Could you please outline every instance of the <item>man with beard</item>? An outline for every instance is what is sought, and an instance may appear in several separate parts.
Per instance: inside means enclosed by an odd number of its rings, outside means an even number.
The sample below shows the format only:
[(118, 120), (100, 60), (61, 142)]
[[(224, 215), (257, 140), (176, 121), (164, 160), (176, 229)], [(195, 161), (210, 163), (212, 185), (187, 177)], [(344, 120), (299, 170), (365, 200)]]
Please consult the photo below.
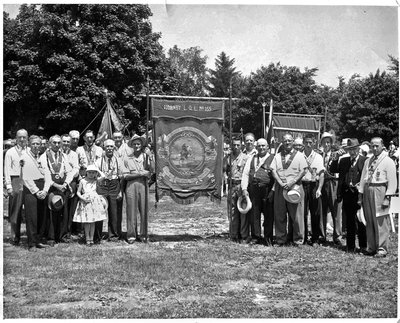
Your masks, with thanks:
[(397, 186), (396, 167), (394, 162), (383, 150), (384, 146), (382, 138), (376, 137), (371, 140), (373, 156), (367, 159), (364, 165), (361, 176), (358, 203), (363, 207), (366, 223), (367, 245), (367, 254), (377, 257), (384, 257), (388, 254), (388, 249), (390, 230), (390, 215), (389, 213), (391, 196), (395, 194)]
[(108, 241), (116, 241), (121, 238), (122, 234), (121, 224), (122, 226), (122, 211), (120, 217), (118, 213), (118, 209), (122, 209), (122, 194), (120, 190), (120, 179), (122, 176), (122, 168), (121, 159), (115, 155), (115, 144), (113, 140), (107, 138), (104, 142), (105, 155), (99, 160), (95, 164), (98, 168), (106, 177), (99, 179), (97, 186), (97, 192), (105, 198), (108, 202)]
[[(257, 140), (257, 147), (258, 153), (247, 160), (246, 164), (243, 171), (241, 186), (243, 196), (245, 197), (249, 195), (252, 203), (252, 209), (250, 221), (251, 236), (255, 238), (257, 244), (265, 244), (272, 247), (273, 237), (273, 224), (274, 220), (273, 205), (273, 193), (272, 188), (274, 184), (274, 180), (270, 166), (274, 156), (268, 153), (268, 143), (263, 137)], [(264, 240), (262, 239), (261, 230), (261, 213), (263, 213), (264, 219)]]
[(20, 242), (20, 233), (22, 217), (21, 213), (23, 202), (23, 169), (26, 157), (27, 157), (27, 148), (28, 132), (24, 129), (19, 129), (16, 134), (16, 145), (8, 150), (5, 155), (4, 164), (4, 170), (5, 182), (9, 199), (9, 218), (11, 225), (11, 243), (18, 246)]
[[(54, 243), (61, 242), (62, 224), (63, 217), (68, 218), (68, 207), (67, 202), (70, 192), (70, 185), (73, 179), (73, 170), (68, 160), (68, 157), (61, 151), (61, 137), (58, 135), (53, 135), (49, 140), (50, 147), (40, 158), (40, 163), (44, 170), (45, 180), (44, 191), (48, 193), (48, 206), (50, 210), (48, 233), (48, 242), (50, 246), (54, 246)], [(57, 207), (55, 207), (55, 203), (52, 202), (57, 200)]]
[[(276, 154), (270, 166), (274, 177), (276, 181), (274, 197), (274, 213), (276, 242), (280, 247), (286, 244), (297, 245), (302, 244), (304, 239), (304, 222), (303, 215), (298, 210), (298, 204), (304, 197), (304, 192), (301, 184), (301, 180), (306, 172), (307, 164), (303, 153), (296, 151), (293, 147), (293, 138), (291, 134), (285, 134), (283, 137), (282, 150)], [(288, 217), (289, 219), (289, 226), (287, 229)]]
[(44, 189), (44, 172), (39, 161), (39, 152), (41, 144), (41, 137), (33, 135), (29, 139), (29, 148), (23, 169), (24, 189), (24, 200), (26, 224), (26, 231), (29, 249), (34, 247), (39, 248), (45, 248), (46, 246), (40, 242), (41, 240), (46, 228), (46, 218), (47, 214), (46, 209), (46, 199), (47, 193)]

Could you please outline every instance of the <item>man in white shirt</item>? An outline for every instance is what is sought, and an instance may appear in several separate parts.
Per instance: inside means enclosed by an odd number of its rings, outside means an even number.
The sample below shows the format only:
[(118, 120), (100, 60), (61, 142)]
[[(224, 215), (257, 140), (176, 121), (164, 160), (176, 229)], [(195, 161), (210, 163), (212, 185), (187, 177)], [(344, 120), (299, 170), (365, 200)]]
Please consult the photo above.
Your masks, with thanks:
[[(61, 242), (62, 217), (68, 217), (68, 207), (66, 203), (70, 193), (70, 189), (69, 188), (74, 176), (73, 170), (68, 160), (68, 157), (61, 151), (61, 137), (58, 135), (54, 135), (49, 139), (50, 149), (40, 156), (40, 163), (44, 170), (45, 180), (44, 191), (48, 192), (49, 196), (49, 204), (48, 206), (50, 210), (48, 233), (48, 240), (49, 245), (54, 246), (54, 243)], [(60, 195), (63, 201), (63, 207), (59, 210), (53, 210), (51, 206), (51, 198), (53, 194)]]
[(20, 231), (22, 216), (21, 211), (23, 203), (23, 169), (26, 157), (27, 149), (28, 132), (24, 129), (19, 129), (16, 134), (16, 145), (8, 150), (7, 151), (4, 158), (4, 170), (5, 182), (9, 199), (9, 220), (11, 224), (11, 243), (18, 246), (20, 242)]
[(44, 188), (44, 173), (39, 162), (39, 155), (41, 143), (41, 137), (32, 134), (29, 139), (29, 146), (23, 169), (25, 217), (26, 221), (26, 231), (28, 244), (28, 248), (36, 247), (37, 248), (45, 248), (46, 246), (41, 243), (42, 236), (45, 230), (47, 216), (46, 201), (47, 192), (43, 190)]
[(95, 138), (94, 134), (92, 130), (87, 130), (84, 136), (85, 145), (84, 143), (84, 145), (77, 148), (76, 152), (78, 155), (81, 170), (85, 171), (88, 165), (92, 165), (93, 164), (103, 156), (103, 150), (101, 147), (97, 146), (94, 144), (95, 140)]
[[(255, 239), (255, 243), (260, 244), (265, 244), (272, 247), (273, 237), (273, 223), (274, 219), (273, 208), (273, 193), (272, 188), (274, 184), (274, 180), (270, 166), (274, 156), (268, 153), (269, 146), (267, 140), (260, 138), (257, 142), (257, 147), (258, 153), (252, 157), (248, 158), (243, 171), (241, 185), (243, 197), (249, 195), (252, 203), (252, 210), (250, 220), (251, 238)], [(263, 213), (264, 219), (264, 239), (262, 238), (261, 231), (261, 213)]]
[(371, 140), (371, 146), (374, 156), (366, 160), (362, 171), (360, 183), (358, 203), (363, 206), (364, 214), (366, 222), (367, 246), (367, 254), (377, 257), (385, 257), (388, 252), (389, 237), (391, 228), (389, 211), (390, 207), (390, 197), (395, 194), (397, 186), (396, 169), (394, 161), (383, 151), (384, 146), (382, 138), (376, 137)]
[(76, 194), (79, 178), (79, 159), (77, 153), (71, 149), (71, 145), (72, 139), (69, 134), (65, 134), (61, 136), (62, 153), (64, 153), (72, 169), (72, 173), (73, 179), (70, 185), (70, 193), (69, 197), (67, 201), (68, 217), (63, 217), (62, 228), (61, 235), (62, 241), (67, 242), (71, 237), (72, 233), (76, 234), (80, 232), (79, 224), (72, 221), (78, 202), (78, 198)]
[[(301, 152), (296, 151), (293, 147), (294, 140), (292, 134), (286, 134), (283, 136), (282, 151), (276, 154), (270, 166), (274, 177), (276, 181), (274, 197), (274, 217), (276, 242), (280, 247), (286, 244), (295, 245), (303, 244), (304, 238), (304, 221), (302, 212), (298, 212), (298, 203), (294, 203), (290, 202), (285, 199), (286, 193), (296, 188), (297, 192), (301, 199), (305, 197), (301, 182), (307, 168), (307, 163), (304, 156)], [(287, 227), (289, 217), (289, 227)]]

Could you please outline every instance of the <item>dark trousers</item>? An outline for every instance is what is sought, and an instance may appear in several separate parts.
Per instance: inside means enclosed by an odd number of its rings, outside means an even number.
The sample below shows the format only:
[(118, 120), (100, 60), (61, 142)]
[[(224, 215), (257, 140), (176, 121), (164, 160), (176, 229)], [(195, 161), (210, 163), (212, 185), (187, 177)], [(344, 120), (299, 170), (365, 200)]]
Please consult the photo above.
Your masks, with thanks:
[(340, 203), (337, 202), (337, 193), (338, 181), (333, 179), (329, 179), (324, 182), (321, 192), (322, 208), (322, 212), (321, 231), (323, 234), (323, 239), (326, 240), (326, 233), (327, 219), (328, 209), (330, 210), (332, 218), (333, 224), (333, 241), (337, 241), (342, 234), (342, 230), (341, 208)]
[(355, 248), (355, 243), (356, 233), (358, 234), (359, 246), (361, 248), (366, 248), (367, 246), (366, 228), (363, 223), (358, 220), (357, 215), (358, 207), (357, 203), (358, 199), (358, 190), (354, 188), (354, 191), (348, 190), (343, 194), (343, 208), (346, 213), (346, 222), (347, 234), (346, 239), (347, 249), (351, 250)]
[[(18, 191), (14, 191), (9, 197), (9, 219), (11, 226), (11, 238), (14, 242), (19, 243), (20, 239), (21, 231), (22, 213), (22, 208), (24, 197), (24, 190)], [(11, 176), (12, 185), (14, 183), (13, 187), (17, 185), (14, 184), (19, 181), (19, 176)]]
[[(43, 228), (46, 211), (46, 204), (47, 200), (45, 199), (42, 200), (37, 198), (37, 196), (33, 194), (24, 186), (24, 202), (25, 208), (26, 230), (28, 246), (32, 247), (41, 242), (42, 235), (45, 229)], [(44, 180), (35, 180), (35, 183), (39, 190), (42, 190), (44, 186)]]
[(76, 194), (77, 188), (77, 183), (78, 182), (74, 181), (70, 184), (72, 190), (75, 194), (72, 198), (68, 198), (66, 202), (66, 206), (68, 211), (67, 216), (63, 216), (62, 220), (61, 231), (61, 238), (62, 238), (71, 234), (72, 230), (73, 220), (72, 222), (73, 218), (77, 205), (79, 199)]
[(228, 207), (231, 206), (231, 218), (230, 237), (233, 239), (246, 239), (249, 235), (249, 223), (248, 214), (241, 214), (237, 207), (237, 202), (241, 194), (240, 184), (232, 186), (232, 197), (229, 202), (228, 198)]
[(310, 210), (311, 220), (311, 229), (312, 233), (311, 237), (311, 241), (314, 242), (318, 241), (319, 235), (324, 236), (322, 232), (320, 227), (321, 219), (321, 213), (322, 205), (321, 198), (316, 199), (316, 193), (319, 183), (315, 182), (307, 182), (303, 181), (304, 197), (304, 240), (307, 241), (308, 237), (308, 213)]
[(267, 185), (259, 185), (249, 183), (249, 194), (252, 204), (252, 210), (251, 214), (250, 221), (251, 234), (252, 238), (261, 239), (261, 212), (264, 216), (264, 236), (267, 241), (272, 242), (273, 234), (274, 213), (273, 212), (273, 202), (271, 202), (267, 199), (270, 189)]

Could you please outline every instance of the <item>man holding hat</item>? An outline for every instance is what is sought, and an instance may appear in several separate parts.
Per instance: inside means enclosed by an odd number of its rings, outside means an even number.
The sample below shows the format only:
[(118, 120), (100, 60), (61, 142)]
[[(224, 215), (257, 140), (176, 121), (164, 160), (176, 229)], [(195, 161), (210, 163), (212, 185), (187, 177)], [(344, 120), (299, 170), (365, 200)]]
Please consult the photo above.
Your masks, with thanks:
[[(297, 151), (293, 147), (293, 138), (291, 134), (287, 134), (283, 135), (282, 151), (276, 154), (271, 164), (272, 173), (276, 181), (274, 197), (274, 210), (275, 230), (276, 240), (277, 244), (281, 246), (288, 243), (298, 245), (303, 243), (304, 237), (304, 222), (302, 213), (298, 211), (298, 204), (304, 197), (304, 192), (301, 184), (301, 180), (306, 172), (307, 167), (307, 163), (303, 154)], [(287, 229), (288, 217), (289, 219), (289, 233)]]
[(97, 187), (97, 192), (105, 198), (108, 202), (108, 241), (116, 241), (122, 237), (122, 212), (119, 218), (118, 209), (122, 209), (122, 194), (120, 190), (120, 179), (122, 176), (122, 168), (121, 159), (115, 155), (115, 142), (111, 139), (104, 140), (105, 155), (95, 163), (95, 164), (105, 176), (99, 179)]
[[(133, 154), (123, 155), (122, 168), (123, 177), (126, 182), (125, 194), (126, 198), (127, 226), (127, 240), (130, 245), (136, 241), (147, 242), (148, 238), (148, 181), (151, 177), (151, 173), (154, 169), (154, 164), (146, 154), (142, 152), (145, 142), (144, 138), (135, 134), (128, 143), (129, 146), (133, 148)], [(139, 233), (137, 227), (138, 223), (138, 218), (140, 218), (140, 231)]]
[(227, 174), (231, 176), (231, 181), (232, 185), (231, 190), (231, 197), (228, 201), (228, 207), (231, 207), (231, 218), (229, 232), (230, 230), (230, 238), (235, 242), (241, 242), (241, 239), (247, 239), (249, 232), (249, 226), (247, 217), (245, 212), (240, 212), (237, 205), (238, 200), (241, 195), (241, 187), (240, 187), (242, 175), (245, 163), (244, 161), (248, 156), (241, 151), (241, 141), (238, 139), (233, 139), (231, 152), (224, 160), (224, 169)]
[(390, 202), (391, 196), (395, 194), (397, 186), (396, 167), (394, 162), (383, 150), (384, 146), (382, 138), (376, 137), (371, 139), (371, 145), (374, 156), (367, 159), (364, 165), (361, 176), (358, 201), (359, 205), (362, 205), (366, 222), (367, 246), (367, 254), (374, 255), (377, 257), (385, 257), (388, 252), (389, 237), (391, 224), (389, 211), (390, 207)]
[[(257, 146), (258, 154), (248, 159), (243, 171), (241, 186), (243, 196), (245, 197), (249, 195), (252, 203), (252, 210), (250, 219), (251, 237), (256, 240), (257, 244), (265, 244), (272, 247), (273, 237), (273, 224), (274, 220), (273, 205), (273, 193), (272, 188), (274, 184), (274, 180), (270, 166), (274, 156), (268, 153), (268, 149), (269, 147), (266, 139), (260, 138), (257, 142)], [(261, 212), (264, 216), (264, 240), (262, 239), (261, 230)]]
[(366, 230), (365, 226), (357, 217), (357, 213), (360, 208), (358, 204), (358, 198), (361, 175), (365, 162), (367, 158), (359, 154), (360, 145), (357, 138), (349, 138), (345, 147), (345, 149), (349, 156), (339, 158), (340, 154), (335, 155), (330, 166), (330, 171), (333, 173), (339, 173), (338, 187), (337, 192), (337, 198), (338, 202), (343, 201), (343, 211), (346, 215), (346, 229), (347, 233), (346, 238), (346, 252), (356, 252), (355, 240), (356, 234), (357, 232), (360, 250), (365, 250), (367, 245), (366, 236)]
[(68, 217), (63, 217), (62, 225), (62, 229), (61, 236), (63, 241), (67, 242), (71, 237), (72, 230), (74, 233), (78, 233), (79, 229), (78, 224), (72, 221), (75, 211), (77, 206), (78, 200), (76, 193), (78, 187), (79, 177), (79, 161), (77, 153), (71, 149), (71, 138), (69, 134), (64, 134), (61, 136), (62, 144), (62, 151), (65, 155), (69, 164), (70, 164), (73, 178), (72, 182), (70, 184), (70, 193), (69, 198), (65, 201), (67, 206), (68, 212)]
[[(322, 156), (313, 149), (314, 141), (314, 136), (307, 133), (304, 139), (305, 145), (304, 153), (307, 164), (306, 172), (302, 180), (302, 183), (305, 195), (304, 196), (304, 227), (305, 229), (304, 242), (307, 242), (311, 245), (318, 242), (318, 240), (321, 234), (321, 227), (320, 229), (322, 207), (321, 196), (321, 192), (324, 181), (324, 172), (325, 170)], [(310, 211), (312, 236), (310, 241), (308, 241), (308, 211)]]
[(321, 230), (323, 234), (322, 242), (326, 242), (327, 215), (329, 210), (331, 214), (333, 225), (333, 240), (334, 244), (341, 245), (340, 238), (342, 234), (342, 226), (341, 207), (337, 200), (336, 195), (338, 184), (338, 176), (330, 172), (330, 165), (336, 152), (333, 152), (332, 148), (334, 142), (333, 135), (325, 131), (321, 137), (321, 144), (323, 151), (323, 157), (325, 170), (324, 179), (324, 184), (322, 188), (322, 217)]
[(48, 240), (49, 245), (54, 246), (54, 243), (61, 242), (62, 220), (63, 217), (68, 217), (68, 208), (66, 204), (67, 199), (70, 193), (70, 185), (73, 179), (73, 170), (66, 155), (61, 151), (61, 137), (58, 135), (53, 135), (49, 140), (50, 147), (40, 158), (40, 163), (44, 171), (45, 180), (44, 191), (48, 193), (48, 207), (50, 211), (48, 231)]

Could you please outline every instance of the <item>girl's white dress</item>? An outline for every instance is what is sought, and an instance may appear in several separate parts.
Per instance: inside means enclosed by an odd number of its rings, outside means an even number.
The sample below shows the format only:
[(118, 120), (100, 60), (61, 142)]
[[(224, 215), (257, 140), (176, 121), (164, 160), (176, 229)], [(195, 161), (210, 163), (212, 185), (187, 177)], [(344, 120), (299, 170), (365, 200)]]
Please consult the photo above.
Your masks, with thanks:
[(99, 221), (107, 220), (107, 213), (108, 205), (107, 200), (96, 192), (96, 181), (90, 182), (89, 183), (86, 179), (82, 179), (82, 196), (91, 198), (89, 203), (85, 202), (80, 198), (73, 218), (73, 222), (84, 223), (91, 223)]

